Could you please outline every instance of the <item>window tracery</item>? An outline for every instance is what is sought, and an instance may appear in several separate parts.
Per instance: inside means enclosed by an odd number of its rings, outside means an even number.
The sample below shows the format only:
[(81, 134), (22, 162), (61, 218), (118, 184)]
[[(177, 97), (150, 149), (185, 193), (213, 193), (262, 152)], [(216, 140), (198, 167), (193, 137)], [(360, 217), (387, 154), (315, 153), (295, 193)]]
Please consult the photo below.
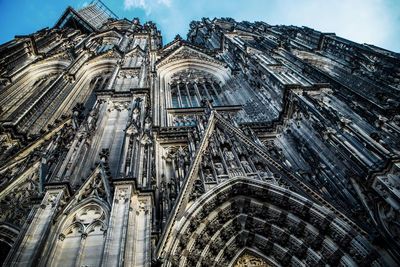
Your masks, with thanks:
[(176, 73), (171, 77), (170, 85), (171, 95), (171, 108), (185, 108), (200, 107), (202, 99), (206, 99), (211, 102), (213, 106), (220, 106), (227, 103), (223, 99), (222, 89), (216, 77), (204, 71), (191, 69), (187, 69)]
[(53, 258), (53, 262), (66, 262), (81, 266), (96, 266), (100, 265), (104, 246), (107, 226), (108, 213), (102, 206), (95, 202), (89, 202), (89, 203), (79, 208), (68, 217), (62, 227), (57, 239)]

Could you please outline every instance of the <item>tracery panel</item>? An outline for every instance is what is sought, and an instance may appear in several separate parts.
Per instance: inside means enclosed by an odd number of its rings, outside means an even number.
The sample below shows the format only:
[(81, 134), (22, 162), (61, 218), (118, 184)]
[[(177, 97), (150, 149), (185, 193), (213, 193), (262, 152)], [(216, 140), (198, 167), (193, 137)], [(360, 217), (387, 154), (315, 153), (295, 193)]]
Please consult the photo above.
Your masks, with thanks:
[(55, 242), (52, 255), (47, 265), (52, 267), (56, 262), (58, 266), (99, 266), (101, 262), (105, 240), (105, 236), (109, 215), (108, 210), (99, 203), (98, 200), (89, 200), (84, 202), (73, 210), (61, 225), (61, 229)]
[(187, 69), (176, 73), (171, 77), (170, 88), (172, 102), (170, 106), (174, 108), (178, 108), (197, 107), (201, 106), (201, 101), (205, 99), (211, 102), (213, 106), (220, 106), (228, 103), (224, 99), (221, 86), (216, 77), (205, 71), (191, 69)]

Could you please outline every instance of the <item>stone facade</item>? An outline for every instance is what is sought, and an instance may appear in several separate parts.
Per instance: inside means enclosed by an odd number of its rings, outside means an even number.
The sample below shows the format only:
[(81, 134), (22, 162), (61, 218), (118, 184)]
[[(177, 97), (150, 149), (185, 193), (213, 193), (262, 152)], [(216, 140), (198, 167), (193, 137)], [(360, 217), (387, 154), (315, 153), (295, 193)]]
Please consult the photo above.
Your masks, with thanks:
[(371, 45), (361, 45), (339, 37), (304, 27), (269, 25), (263, 22), (237, 22), (228, 18), (192, 22), (186, 41), (178, 35), (173, 42), (163, 46), (161, 33), (152, 22), (140, 23), (139, 19), (119, 19), (100, 1), (79, 10), (68, 7), (53, 28), (46, 28), (27, 36), (20, 36), (0, 46), (0, 240), (3, 266), (326, 266), (379, 266), (400, 265), (400, 55)]

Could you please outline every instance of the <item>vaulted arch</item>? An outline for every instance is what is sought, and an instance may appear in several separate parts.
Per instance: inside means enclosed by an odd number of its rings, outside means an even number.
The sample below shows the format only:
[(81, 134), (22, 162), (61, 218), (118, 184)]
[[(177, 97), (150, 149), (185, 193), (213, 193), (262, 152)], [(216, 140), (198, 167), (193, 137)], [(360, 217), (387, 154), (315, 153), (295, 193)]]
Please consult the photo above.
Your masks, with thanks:
[(42, 76), (51, 73), (57, 72), (59, 73), (63, 71), (70, 65), (71, 59), (66, 52), (62, 52), (45, 59), (36, 62), (31, 64), (24, 69), (13, 76), (14, 84), (25, 77), (30, 77), (34, 78)]
[(231, 260), (237, 258), (245, 249), (252, 250), (270, 265), (275, 266), (321, 266), (326, 264), (344, 266), (365, 265), (380, 261), (380, 257), (362, 236), (356, 232), (347, 224), (326, 209), (287, 189), (265, 182), (247, 178), (238, 177), (229, 180), (213, 188), (191, 204), (174, 226), (172, 230), (167, 232), (165, 237), (168, 241), (160, 248), (159, 257), (166, 259), (166, 266), (231, 266), (236, 262)]
[(159, 77), (168, 83), (174, 74), (183, 70), (190, 69), (194, 69), (200, 71), (202, 71), (214, 76), (219, 82), (224, 83), (230, 78), (230, 71), (226, 68), (224, 64), (216, 59), (206, 54), (191, 47), (181, 46), (173, 52), (164, 58), (159, 61), (156, 66), (157, 72)]
[(248, 248), (243, 248), (231, 261), (231, 266), (238, 267), (245, 267), (249, 266), (254, 267), (256, 266), (265, 267), (273, 266), (273, 263), (264, 255), (259, 253), (252, 249)]
[(1, 120), (14, 121), (18, 119), (32, 102), (34, 102), (43, 92), (48, 87), (52, 85), (69, 64), (68, 60), (47, 60), (38, 65), (34, 64), (29, 66), (22, 72), (15, 76), (15, 82), (9, 85), (2, 90), (0, 96), (0, 106), (2, 107)]
[(108, 59), (102, 59), (90, 61), (82, 67), (76, 74), (75, 83), (67, 83), (61, 93), (57, 95), (53, 101), (59, 107), (55, 110), (50, 106), (45, 110), (38, 119), (36, 126), (31, 128), (32, 132), (39, 131), (49, 125), (53, 124), (63, 116), (71, 116), (75, 106), (82, 103), (82, 107), (90, 108), (94, 103), (95, 99), (93, 91), (106, 89), (112, 74), (112, 70), (116, 62)]

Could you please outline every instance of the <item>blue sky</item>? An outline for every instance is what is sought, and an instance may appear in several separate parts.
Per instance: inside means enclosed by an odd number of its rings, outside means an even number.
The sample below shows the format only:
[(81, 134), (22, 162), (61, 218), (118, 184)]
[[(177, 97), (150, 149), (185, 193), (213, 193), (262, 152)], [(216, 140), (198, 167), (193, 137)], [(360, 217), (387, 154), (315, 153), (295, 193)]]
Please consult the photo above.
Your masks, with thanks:
[[(361, 43), (370, 43), (400, 53), (400, 0), (394, 0), (259, 0), (103, 0), (119, 17), (131, 19), (138, 16), (142, 23), (150, 20), (156, 23), (162, 32), (165, 44), (171, 41), (178, 32), (185, 39), (188, 30), (190, 21), (200, 19), (204, 17), (232, 17), (239, 21), (243, 20), (254, 21), (261, 20), (273, 25), (280, 24), (311, 27), (324, 32), (333, 32), (342, 37)], [(69, 5), (77, 9), (89, 3), (92, 0), (72, 0), (68, 1), (50, 0), (0, 0), (0, 43), (6, 42), (14, 38), (14, 35), (20, 35), (29, 34), (45, 27), (52, 27), (65, 9)]]

